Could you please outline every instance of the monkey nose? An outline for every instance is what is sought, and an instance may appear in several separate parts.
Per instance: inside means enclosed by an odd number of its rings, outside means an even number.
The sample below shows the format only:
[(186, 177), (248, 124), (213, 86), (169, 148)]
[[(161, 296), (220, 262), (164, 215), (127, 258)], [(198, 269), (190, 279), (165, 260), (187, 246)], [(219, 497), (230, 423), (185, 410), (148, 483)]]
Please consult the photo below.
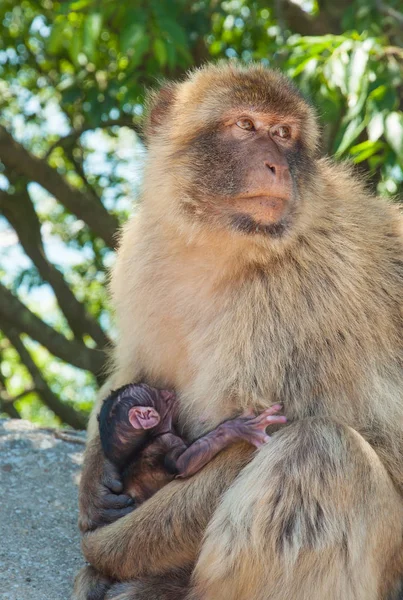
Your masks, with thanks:
[(279, 162), (271, 161), (265, 161), (264, 163), (265, 165), (273, 175), (276, 178), (281, 178), (289, 175), (289, 169), (287, 164), (283, 164)]

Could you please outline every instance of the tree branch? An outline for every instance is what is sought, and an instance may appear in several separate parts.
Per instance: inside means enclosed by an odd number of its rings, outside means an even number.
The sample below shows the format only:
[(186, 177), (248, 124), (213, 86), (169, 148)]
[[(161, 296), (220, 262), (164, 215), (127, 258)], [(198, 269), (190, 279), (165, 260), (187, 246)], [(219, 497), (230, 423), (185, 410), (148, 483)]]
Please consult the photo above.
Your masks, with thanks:
[(0, 413), (3, 413), (2, 412), (6, 414), (11, 418), (17, 419), (21, 419), (21, 415), (20, 414), (12, 403), (10, 403), (5, 399), (4, 398), (1, 392), (0, 393)]
[(10, 323), (22, 333), (25, 333), (48, 349), (51, 353), (60, 358), (68, 363), (84, 370), (88, 370), (97, 376), (101, 374), (104, 366), (105, 358), (103, 352), (89, 348), (83, 344), (75, 340), (69, 340), (53, 329), (34, 314), (15, 296), (4, 286), (0, 282), (0, 328), (4, 330), (1, 324)]
[(31, 387), (26, 389), (22, 392), (13, 397), (9, 396), (8, 393), (3, 393), (2, 398), (5, 403), (8, 404), (16, 402), (26, 396), (32, 393), (38, 392), (37, 388)]
[(282, 16), (288, 27), (293, 32), (308, 36), (323, 35), (331, 33), (336, 34), (341, 33), (341, 20), (344, 12), (351, 0), (340, 0), (336, 3), (332, 0), (318, 0), (319, 9), (319, 13), (315, 15), (309, 14), (291, 0), (278, 0), (282, 5)]
[(296, 4), (291, 1), (285, 1), (283, 4), (282, 16), (288, 27), (292, 32), (301, 34), (302, 35), (323, 35), (332, 32), (326, 16), (321, 13), (314, 17), (302, 9)]
[(100, 201), (95, 198), (93, 194), (82, 192), (69, 184), (56, 170), (49, 166), (45, 160), (36, 157), (15, 140), (4, 127), (0, 125), (0, 159), (8, 169), (26, 177), (29, 181), (35, 181), (61, 202), (68, 210), (86, 223), (96, 235), (102, 238), (109, 247), (114, 247), (116, 243), (115, 235), (118, 228), (118, 220), (107, 211)]
[[(20, 395), (14, 398), (9, 397), (7, 392), (6, 381), (0, 370), (0, 413), (6, 413), (10, 418), (20, 419), (21, 417), (19, 413), (13, 404), (17, 400), (22, 396)], [(0, 353), (0, 363), (2, 358)]]
[(47, 258), (43, 246), (40, 228), (40, 223), (25, 184), (19, 193), (11, 195), (0, 189), (0, 210), (15, 230), (25, 252), (31, 259), (38, 270), (42, 278), (50, 284), (54, 292), (60, 307), (75, 337), (82, 338), (83, 334), (88, 333), (100, 347), (105, 347), (110, 343), (108, 338), (95, 320), (86, 312), (85, 308), (76, 298), (65, 281), (62, 274)]
[(62, 146), (60, 147), (66, 148), (74, 143), (83, 133), (100, 128), (105, 129), (116, 126), (123, 127), (127, 127), (134, 131), (140, 140), (144, 141), (144, 137), (141, 126), (137, 123), (133, 122), (132, 118), (128, 116), (122, 116), (117, 119), (112, 119), (99, 123), (95, 128), (93, 125), (85, 124), (80, 128), (73, 131), (65, 136), (58, 139), (50, 146), (45, 155), (45, 159), (47, 159), (56, 147)]
[(401, 24), (403, 24), (403, 14), (392, 7), (388, 6), (383, 2), (379, 0), (376, 1), (376, 6), (379, 11), (385, 15), (390, 17), (396, 21)]
[(5, 323), (1, 319), (0, 325), (4, 333), (19, 355), (23, 364), (24, 364), (30, 374), (37, 392), (44, 403), (47, 406), (65, 423), (76, 429), (84, 429), (86, 426), (86, 419), (84, 415), (77, 411), (67, 404), (61, 401), (53, 392), (43, 377), (40, 371), (26, 348), (21, 340), (17, 331)]

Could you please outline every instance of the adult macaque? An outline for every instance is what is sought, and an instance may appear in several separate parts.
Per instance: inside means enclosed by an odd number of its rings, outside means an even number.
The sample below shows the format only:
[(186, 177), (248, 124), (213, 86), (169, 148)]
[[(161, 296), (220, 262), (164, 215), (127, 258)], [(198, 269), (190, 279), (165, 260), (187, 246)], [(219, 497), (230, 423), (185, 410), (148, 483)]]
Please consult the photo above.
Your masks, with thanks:
[[(180, 598), (167, 588), (171, 573), (198, 558), (187, 597), (199, 600), (341, 600), (382, 600), (394, 593), (403, 567), (403, 248), (398, 211), (370, 194), (345, 165), (317, 158), (319, 136), (314, 113), (287, 79), (260, 66), (238, 67), (228, 65), (206, 67), (191, 74), (183, 83), (171, 84), (151, 97), (146, 128), (148, 156), (141, 210), (125, 227), (112, 281), (112, 291), (120, 332), (111, 384), (114, 388), (133, 380), (178, 391), (180, 435), (193, 440), (249, 407), (258, 413), (279, 401), (289, 423), (254, 455), (248, 445), (238, 444), (224, 451), (192, 478), (171, 482), (136, 510), (106, 527), (95, 527), (131, 509), (124, 506), (128, 496), (110, 493), (121, 489), (104, 461), (95, 420), (90, 428), (80, 496), (84, 554), (96, 570), (126, 583), (113, 584), (106, 597), (126, 600)], [(78, 584), (78, 598), (86, 598), (85, 584)]]
[(174, 420), (176, 405), (176, 395), (170, 391), (153, 388), (145, 384), (128, 384), (110, 394), (103, 404), (99, 416), (99, 421), (101, 444), (106, 458), (117, 467), (121, 475), (125, 493), (130, 495), (138, 504), (146, 500), (175, 477), (187, 477), (196, 473), (216, 456), (221, 451), (236, 442), (245, 441), (258, 448), (270, 439), (266, 432), (268, 425), (286, 423), (285, 417), (275, 414), (282, 408), (278, 404), (269, 408), (258, 415), (248, 412), (236, 418), (224, 422), (189, 446), (177, 434), (174, 427)]

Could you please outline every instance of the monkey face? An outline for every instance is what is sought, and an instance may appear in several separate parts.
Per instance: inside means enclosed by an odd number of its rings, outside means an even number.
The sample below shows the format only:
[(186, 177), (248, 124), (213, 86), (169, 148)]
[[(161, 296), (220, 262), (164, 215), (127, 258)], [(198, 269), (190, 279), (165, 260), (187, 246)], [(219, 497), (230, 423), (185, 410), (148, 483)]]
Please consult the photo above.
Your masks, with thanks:
[(156, 389), (145, 384), (136, 384), (132, 383), (124, 386), (113, 392), (105, 399), (98, 417), (101, 442), (105, 456), (116, 465), (125, 464), (130, 456), (141, 450), (150, 437), (151, 429), (155, 432), (160, 424), (168, 428), (171, 424), (172, 418), (175, 408), (175, 395), (172, 391)]
[(306, 185), (307, 176), (312, 170), (303, 149), (298, 141), (298, 128), (290, 119), (286, 120), (259, 112), (242, 110), (240, 116), (238, 111), (211, 130), (203, 132), (189, 144), (186, 157), (192, 166), (188, 168), (189, 177), (188, 197), (192, 200), (188, 207), (190, 213), (205, 219), (210, 223), (217, 223), (242, 233), (281, 236), (293, 225), (302, 204), (301, 185)]
[(151, 110), (149, 122), (154, 126), (150, 138), (151, 146), (154, 138), (164, 151), (165, 176), (177, 185), (174, 195), (184, 214), (193, 221), (204, 222), (211, 227), (224, 228), (241, 234), (280, 237), (297, 226), (303, 212), (305, 199), (312, 194), (315, 184), (317, 129), (314, 114), (298, 92), (285, 77), (258, 66), (246, 70), (227, 65), (196, 72), (189, 80), (164, 91)]

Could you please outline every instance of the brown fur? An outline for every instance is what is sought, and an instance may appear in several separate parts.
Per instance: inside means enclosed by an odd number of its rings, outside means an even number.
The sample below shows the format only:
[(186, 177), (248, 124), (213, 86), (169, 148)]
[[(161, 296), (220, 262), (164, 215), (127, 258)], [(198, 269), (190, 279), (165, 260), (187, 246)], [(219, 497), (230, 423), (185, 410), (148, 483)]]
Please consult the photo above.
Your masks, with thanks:
[[(290, 424), (250, 460), (251, 452), (243, 445), (222, 454), (195, 477), (184, 482), (172, 482), (133, 513), (111, 525), (87, 534), (82, 542), (85, 556), (96, 568), (120, 580), (167, 572), (194, 560), (201, 547), (191, 597), (200, 600), (273, 600), (297, 598), (301, 600), (382, 600), (395, 590), (402, 563), (403, 503), (403, 256), (400, 217), (395, 209), (369, 193), (346, 166), (316, 158), (317, 129), (313, 112), (283, 77), (259, 67), (209, 66), (191, 75), (184, 83), (172, 86), (159, 105), (158, 97), (150, 104), (149, 153), (141, 211), (125, 226), (111, 287), (120, 331), (111, 386), (143, 380), (158, 387), (175, 388), (180, 398), (180, 424), (191, 440), (249, 406), (259, 410), (281, 401)], [(224, 106), (230, 111), (247, 110), (295, 121), (307, 163), (296, 221), (287, 234), (279, 238), (245, 235), (229, 229), (216, 218), (220, 200), (209, 196), (200, 200), (201, 189), (210, 190), (213, 174), (200, 172), (198, 183), (192, 178), (194, 142), (219, 118)], [(84, 476), (82, 489), (85, 498), (88, 481)], [(139, 593), (128, 598), (150, 598)], [(221, 186), (231, 186), (230, 176)]]
[[(186, 567), (172, 571), (168, 574), (161, 576), (152, 576), (130, 582), (123, 583), (115, 582), (105, 577), (98, 574), (93, 567), (87, 566), (82, 568), (75, 580), (75, 597), (86, 598), (86, 600), (135, 600), (140, 597), (149, 600), (185, 600), (190, 583), (190, 578), (192, 569)], [(82, 595), (84, 589), (87, 592)]]

